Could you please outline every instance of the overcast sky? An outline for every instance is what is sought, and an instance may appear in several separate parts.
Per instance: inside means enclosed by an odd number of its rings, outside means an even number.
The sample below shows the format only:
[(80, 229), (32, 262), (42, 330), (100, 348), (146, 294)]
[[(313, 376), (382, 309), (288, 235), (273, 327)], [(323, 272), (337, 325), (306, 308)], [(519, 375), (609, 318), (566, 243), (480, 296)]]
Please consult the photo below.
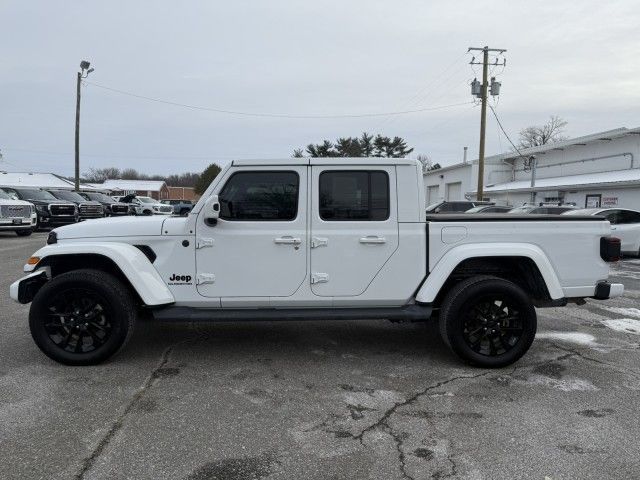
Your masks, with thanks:
[[(521, 127), (542, 123), (553, 113), (568, 120), (567, 135), (577, 136), (624, 126), (640, 126), (640, 10), (636, 1), (414, 1), (281, 1), (51, 1), (1, 0), (0, 11), (0, 150), (4, 157), (0, 169), (15, 171), (50, 171), (65, 175), (73, 174), (75, 79), (79, 61), (88, 59), (96, 69), (87, 80), (104, 86), (179, 103), (236, 111), (306, 115), (360, 114), (436, 107), (472, 101), (468, 82), (475, 76), (465, 52), (470, 45), (506, 48), (507, 67), (494, 70), (502, 84), (497, 111), (514, 142)], [(367, 132), (404, 137), (417, 154), (426, 154), (443, 165), (460, 162), (465, 144), (473, 158), (477, 157), (480, 109), (472, 104), (400, 116), (330, 119), (302, 119), (237, 116), (154, 103), (89, 85), (82, 88), (81, 172), (91, 167), (134, 167), (144, 172), (165, 174), (202, 170), (211, 160), (222, 164), (234, 158), (289, 158), (293, 149), (317, 141)], [(508, 144), (489, 112), (487, 138), (487, 155), (507, 150)]]

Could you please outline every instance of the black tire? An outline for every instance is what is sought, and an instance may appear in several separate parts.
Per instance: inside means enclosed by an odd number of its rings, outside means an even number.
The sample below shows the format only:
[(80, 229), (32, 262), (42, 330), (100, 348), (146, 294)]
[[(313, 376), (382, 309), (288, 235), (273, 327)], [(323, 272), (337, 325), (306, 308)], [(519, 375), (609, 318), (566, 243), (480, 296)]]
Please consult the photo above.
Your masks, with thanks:
[(150, 210), (144, 210), (143, 213), (145, 215), (151, 215), (154, 213)]
[(130, 291), (122, 282), (112, 275), (102, 271), (87, 269), (69, 271), (56, 277), (41, 287), (33, 299), (29, 314), (29, 322), (31, 334), (35, 342), (42, 352), (55, 361), (69, 365), (93, 365), (103, 362), (123, 348), (133, 331), (136, 319), (136, 307)]
[(20, 230), (16, 230), (15, 232), (17, 236), (22, 237), (30, 236), (33, 232), (33, 230), (31, 229), (22, 229)]
[(445, 298), (441, 307), (439, 321), (441, 337), (454, 353), (466, 362), (480, 367), (497, 368), (512, 364), (522, 357), (530, 347), (535, 337), (537, 326), (537, 318), (535, 309), (529, 296), (517, 285), (512, 282), (492, 276), (474, 276), (455, 285)]

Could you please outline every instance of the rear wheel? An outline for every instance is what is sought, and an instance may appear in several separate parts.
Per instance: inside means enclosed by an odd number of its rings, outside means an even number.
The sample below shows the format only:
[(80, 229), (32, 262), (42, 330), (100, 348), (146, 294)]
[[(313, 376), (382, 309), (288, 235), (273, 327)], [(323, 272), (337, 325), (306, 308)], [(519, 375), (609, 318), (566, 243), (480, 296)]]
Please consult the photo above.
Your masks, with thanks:
[(477, 276), (465, 280), (454, 286), (443, 302), (440, 314), (440, 332), (445, 343), (461, 358), (467, 362), (478, 366), (492, 368), (510, 365), (523, 356), (531, 345), (535, 337), (537, 325), (536, 312), (528, 295), (517, 285), (501, 278), (486, 276)]
[(136, 317), (136, 309), (130, 292), (116, 277), (102, 271), (85, 269), (68, 272), (60, 275), (43, 285), (33, 299), (29, 315), (29, 321), (32, 337), (42, 352), (57, 362), (70, 365), (91, 365), (100, 363), (110, 357), (123, 347), (133, 330)]

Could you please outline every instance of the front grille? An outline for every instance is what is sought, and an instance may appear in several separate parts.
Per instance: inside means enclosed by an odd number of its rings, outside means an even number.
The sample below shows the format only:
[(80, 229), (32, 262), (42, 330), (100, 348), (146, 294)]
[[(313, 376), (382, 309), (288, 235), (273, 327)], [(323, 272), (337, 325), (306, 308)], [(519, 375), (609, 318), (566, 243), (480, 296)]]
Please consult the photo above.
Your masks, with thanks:
[(30, 218), (31, 214), (31, 210), (30, 206), (26, 205), (2, 205), (0, 208), (0, 217), (7, 218)]
[(115, 214), (124, 214), (128, 213), (129, 209), (128, 205), (122, 204), (111, 204), (110, 209), (111, 207), (111, 212)]
[(101, 204), (83, 204), (85, 203), (79, 205), (80, 216), (103, 216), (103, 208)]
[(76, 208), (73, 204), (53, 204), (49, 206), (49, 210), (52, 216), (74, 216)]

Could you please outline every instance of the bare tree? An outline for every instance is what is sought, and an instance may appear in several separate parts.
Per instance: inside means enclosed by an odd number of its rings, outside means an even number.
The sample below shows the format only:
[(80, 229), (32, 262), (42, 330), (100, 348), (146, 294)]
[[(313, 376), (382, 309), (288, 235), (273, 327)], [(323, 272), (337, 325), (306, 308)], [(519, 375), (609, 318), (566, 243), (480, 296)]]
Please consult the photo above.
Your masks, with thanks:
[(423, 167), (423, 172), (425, 172), (440, 169), (441, 165), (438, 163), (434, 163), (431, 158), (427, 155), (423, 154), (418, 154), (417, 156), (417, 160), (421, 162)]
[(564, 129), (568, 122), (558, 116), (555, 115), (550, 117), (548, 122), (541, 126), (532, 126), (522, 129), (519, 133), (519, 148), (525, 148), (539, 146), (564, 140), (569, 138), (563, 135)]

